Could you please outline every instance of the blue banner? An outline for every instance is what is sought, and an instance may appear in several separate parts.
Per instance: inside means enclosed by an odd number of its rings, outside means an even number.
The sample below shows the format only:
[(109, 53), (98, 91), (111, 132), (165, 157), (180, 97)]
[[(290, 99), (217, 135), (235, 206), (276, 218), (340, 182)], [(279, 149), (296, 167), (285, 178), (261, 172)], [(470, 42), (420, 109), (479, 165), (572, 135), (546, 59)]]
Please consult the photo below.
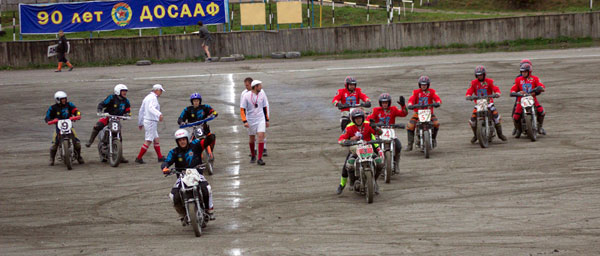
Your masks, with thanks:
[(196, 25), (200, 20), (205, 24), (217, 24), (228, 23), (228, 0), (125, 0), (121, 1), (86, 2), (72, 3), (19, 5), (21, 34), (53, 34), (61, 30), (65, 32), (100, 31), (123, 29), (153, 28), (160, 27)]

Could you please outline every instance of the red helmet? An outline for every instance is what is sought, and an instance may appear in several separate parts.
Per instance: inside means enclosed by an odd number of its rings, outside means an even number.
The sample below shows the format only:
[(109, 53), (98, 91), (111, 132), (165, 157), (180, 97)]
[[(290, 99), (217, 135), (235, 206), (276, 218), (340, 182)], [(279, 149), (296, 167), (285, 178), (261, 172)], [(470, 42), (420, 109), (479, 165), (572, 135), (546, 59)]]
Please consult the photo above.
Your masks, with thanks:
[(418, 85), (420, 89), (420, 85), (425, 85), (426, 83), (428, 89), (430, 85), (430, 81), (431, 82), (429, 77), (427, 76), (421, 76), (418, 81)]
[(532, 65), (532, 62), (528, 59), (523, 59), (522, 61), (521, 59), (520, 65), (525, 64), (523, 63), (527, 63), (531, 65)]
[(388, 107), (392, 105), (391, 104), (392, 99), (389, 93), (382, 93), (379, 97), (379, 104), (380, 108), (382, 106), (382, 102), (388, 102)]
[(356, 86), (357, 86), (357, 82), (355, 78), (351, 76), (347, 76), (345, 79), (345, 88), (348, 89), (348, 85), (352, 84)]
[(486, 75), (486, 70), (484, 66), (480, 65), (475, 68), (474, 74), (477, 79), (477, 76), (482, 75), (484, 76), (484, 80)]

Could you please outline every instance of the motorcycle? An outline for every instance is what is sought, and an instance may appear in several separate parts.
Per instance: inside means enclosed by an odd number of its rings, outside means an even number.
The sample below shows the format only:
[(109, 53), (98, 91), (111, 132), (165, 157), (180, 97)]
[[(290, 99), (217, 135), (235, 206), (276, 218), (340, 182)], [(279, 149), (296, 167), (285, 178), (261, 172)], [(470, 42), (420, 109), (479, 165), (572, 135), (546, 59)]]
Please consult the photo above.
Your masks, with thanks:
[[(196, 237), (200, 237), (202, 234), (202, 228), (205, 228), (211, 217), (205, 212), (205, 206), (203, 202), (203, 194), (199, 183), (207, 180), (203, 177), (196, 168), (171, 168), (169, 173), (164, 176), (166, 177), (175, 174), (180, 181), (179, 184), (179, 191), (182, 202), (186, 212), (186, 214), (183, 220), (183, 225), (191, 225), (194, 231)], [(205, 168), (202, 165), (197, 168)]]
[[(350, 110), (348, 111), (342, 111), (340, 120), (342, 133), (344, 131), (346, 126), (344, 124), (348, 125), (351, 121), (351, 120), (349, 116), (350, 113), (353, 108), (361, 107), (370, 108), (371, 106), (371, 102), (363, 102), (359, 104), (352, 103), (352, 104), (347, 103), (338, 105), (338, 109), (342, 110), (343, 109), (350, 108)], [(365, 115), (368, 117), (369, 113), (365, 111)]]
[[(520, 103), (523, 110), (523, 114), (520, 119), (522, 132), (526, 134), (530, 139), (533, 142), (537, 140), (537, 129), (538, 131), (537, 123), (537, 119), (536, 115), (537, 115), (535, 108), (535, 101), (532, 95), (529, 93), (522, 94), (518, 92), (513, 92), (509, 95), (512, 97), (521, 97)], [(532, 92), (539, 93), (542, 87), (537, 87), (536, 89), (532, 90)]]
[(381, 148), (384, 153), (384, 165), (385, 163), (384, 172), (384, 177), (385, 183), (390, 183), (391, 179), (391, 176), (399, 173), (398, 169), (398, 163), (393, 159), (395, 155), (397, 149), (395, 147), (396, 134), (394, 129), (404, 129), (406, 125), (402, 124), (385, 125), (383, 124), (375, 124), (382, 129), (382, 135), (379, 136), (380, 140), (382, 140), (382, 144)]
[(367, 203), (369, 204), (373, 202), (375, 186), (375, 181), (374, 177), (376, 171), (374, 158), (376, 154), (372, 145), (382, 143), (381, 140), (366, 141), (362, 140), (356, 141), (346, 141), (342, 146), (348, 147), (357, 146), (355, 153), (357, 157), (354, 168), (354, 172), (357, 179), (354, 183), (354, 191), (363, 195), (365, 195)]
[(72, 163), (80, 157), (74, 149), (74, 145), (72, 140), (74, 139), (72, 131), (73, 126), (72, 123), (73, 121), (80, 120), (81, 116), (74, 116), (67, 119), (55, 119), (46, 123), (49, 125), (56, 124), (58, 129), (56, 140), (58, 144), (57, 152), (59, 152), (59, 161), (61, 161), (66, 165), (68, 170), (72, 170)]
[(426, 107), (438, 107), (441, 105), (438, 103), (432, 103), (434, 104), (429, 104), (413, 105), (406, 107), (411, 110), (417, 108), (427, 108), (425, 109), (418, 109), (418, 115), (419, 119), (416, 125), (416, 129), (415, 134), (417, 137), (416, 143), (416, 147), (420, 148), (423, 153), (427, 159), (430, 157), (430, 153), (433, 148), (433, 144), (432, 133), (433, 124), (431, 121), (432, 111)]
[[(205, 127), (207, 130), (209, 129), (207, 123), (212, 120), (216, 118), (214, 115), (211, 115), (206, 118), (202, 120), (195, 122), (187, 124), (180, 125), (180, 128), (192, 127), (192, 141), (196, 139), (202, 140), (209, 134), (205, 132)], [(214, 169), (214, 158), (211, 158), (210, 155), (212, 152), (211, 148), (207, 146), (205, 151), (204, 149), (202, 155), (203, 163), (206, 163), (206, 170), (209, 175), (213, 175)], [(206, 124), (206, 127), (203, 125)]]
[(129, 116), (123, 116), (111, 115), (107, 113), (99, 113), (98, 116), (104, 117), (108, 117), (108, 124), (103, 128), (99, 134), (98, 146), (98, 150), (100, 161), (104, 162), (108, 161), (111, 167), (117, 167), (121, 163), (123, 150), (122, 146), (121, 137), (121, 127), (120, 120), (128, 120), (132, 118)]
[(476, 113), (477, 119), (476, 124), (476, 136), (479, 143), (482, 148), (487, 148), (492, 141), (495, 136), (495, 125), (494, 127), (492, 112), (488, 109), (489, 105), (489, 98), (496, 98), (500, 97), (496, 94), (491, 94), (493, 95), (471, 96), (467, 97), (467, 100), (477, 100), (476, 106)]

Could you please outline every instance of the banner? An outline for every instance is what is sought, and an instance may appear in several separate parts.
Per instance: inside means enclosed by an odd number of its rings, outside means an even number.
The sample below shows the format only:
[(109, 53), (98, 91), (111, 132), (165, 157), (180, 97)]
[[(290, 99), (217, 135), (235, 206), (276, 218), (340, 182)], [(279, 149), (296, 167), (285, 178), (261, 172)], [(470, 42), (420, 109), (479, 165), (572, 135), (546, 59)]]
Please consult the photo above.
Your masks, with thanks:
[(98, 31), (125, 29), (153, 28), (162, 27), (196, 25), (200, 20), (205, 24), (217, 24), (228, 23), (228, 0), (125, 0), (121, 1), (84, 2), (74, 3), (44, 4), (19, 4), (19, 10), (21, 34), (54, 34), (61, 30), (65, 32)]

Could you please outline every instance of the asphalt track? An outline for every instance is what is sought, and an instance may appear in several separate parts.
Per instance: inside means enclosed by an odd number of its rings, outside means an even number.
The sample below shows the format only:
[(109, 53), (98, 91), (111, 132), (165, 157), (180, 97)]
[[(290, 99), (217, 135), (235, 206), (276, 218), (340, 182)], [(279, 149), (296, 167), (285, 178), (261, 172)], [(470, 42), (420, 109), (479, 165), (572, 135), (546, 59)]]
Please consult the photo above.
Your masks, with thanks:
[[(0, 255), (15, 255), (317, 255), (600, 255), (600, 139), (598, 135), (600, 106), (600, 48), (564, 50), (340, 60), (257, 60), (229, 63), (193, 63), (95, 68), (77, 68), (72, 72), (54, 73), (49, 70), (0, 71), (0, 156)], [(79, 137), (86, 141), (96, 120), (96, 104), (109, 94), (116, 83), (126, 83), (136, 119), (141, 101), (154, 83), (162, 83), (166, 90), (160, 100), (166, 122), (158, 124), (163, 154), (175, 145), (172, 137), (180, 111), (189, 104), (188, 95), (200, 91), (205, 102), (221, 113), (210, 125), (217, 136), (215, 176), (208, 177), (213, 187), (217, 220), (209, 223), (202, 238), (195, 238), (190, 227), (181, 226), (167, 196), (175, 178), (163, 178), (152, 148), (145, 156), (145, 166), (132, 163), (144, 139), (134, 120), (124, 122), (124, 153), (131, 163), (112, 168), (98, 160), (95, 147), (82, 149), (87, 163), (67, 172), (65, 165), (47, 166), (51, 130), (42, 120), (56, 90), (64, 90), (83, 113), (83, 119), (75, 124)], [(381, 192), (369, 206), (362, 197), (347, 190), (340, 197), (335, 193), (345, 152), (336, 142), (339, 135), (339, 111), (329, 104), (346, 75), (354, 75), (366, 94), (374, 100), (381, 92), (409, 96), (421, 74), (428, 74), (444, 103), (436, 111), (441, 123), (438, 145), (428, 160), (419, 152), (402, 152), (401, 174), (393, 177), (391, 185), (380, 182)], [(505, 143), (496, 141), (486, 150), (470, 143), (471, 133), (467, 123), (473, 105), (463, 97), (476, 65), (484, 64), (504, 95), (495, 102), (503, 118), (505, 134), (511, 131), (510, 113), (514, 99), (507, 97), (521, 58), (530, 58), (534, 64), (534, 72), (548, 87), (540, 99), (547, 112), (545, 127), (548, 134), (535, 142), (511, 138)], [(239, 95), (243, 88), (243, 79), (248, 76), (262, 80), (271, 104), (271, 126), (268, 130), (268, 156), (264, 167), (249, 163), (247, 137), (239, 117)], [(397, 132), (402, 142), (406, 144), (406, 133), (402, 130)]]

